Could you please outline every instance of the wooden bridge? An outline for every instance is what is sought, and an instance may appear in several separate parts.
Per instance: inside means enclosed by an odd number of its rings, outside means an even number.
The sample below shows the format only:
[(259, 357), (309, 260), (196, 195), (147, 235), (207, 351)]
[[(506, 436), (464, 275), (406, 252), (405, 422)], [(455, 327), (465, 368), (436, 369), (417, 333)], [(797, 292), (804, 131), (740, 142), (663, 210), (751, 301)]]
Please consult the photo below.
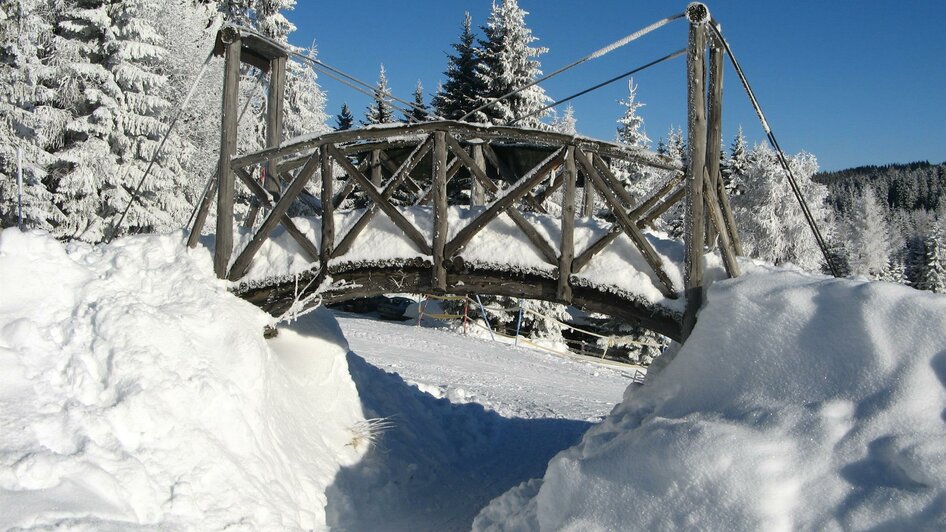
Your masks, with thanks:
[[(323, 302), (394, 292), (502, 295), (559, 302), (622, 318), (678, 340), (686, 339), (702, 300), (704, 252), (718, 248), (728, 275), (738, 275), (739, 240), (719, 171), (723, 50), (707, 30), (708, 12), (691, 12), (688, 56), (689, 166), (685, 168), (652, 152), (586, 138), (533, 129), (441, 121), (368, 127), (285, 141), (280, 138), (286, 51), (256, 34), (234, 27), (223, 28), (217, 46), (226, 57), (221, 152), (216, 182), (215, 270), (218, 276), (240, 283), (235, 290), (243, 297), (277, 315), (301, 298), (320, 290)], [(270, 71), (268, 149), (236, 156), (237, 87), (241, 60)], [(276, 234), (293, 243), (293, 253), (302, 254), (308, 266), (296, 275), (248, 276), (262, 248), (271, 245)], [(636, 201), (611, 170), (619, 160), (636, 169), (648, 168), (665, 173), (665, 181), (648, 195)], [(645, 231), (654, 220), (681, 200), (686, 203), (685, 242), (677, 245)], [(240, 229), (234, 225), (234, 194), (237, 181), (249, 191), (256, 203)], [(188, 242), (195, 246), (214, 198), (208, 187)], [(302, 201), (315, 215), (291, 218), (291, 208)], [(594, 212), (596, 196), (607, 208)], [(608, 263), (595, 265), (610, 252)], [(337, 289), (324, 290), (329, 279)], [(708, 89), (704, 84), (708, 56)]]

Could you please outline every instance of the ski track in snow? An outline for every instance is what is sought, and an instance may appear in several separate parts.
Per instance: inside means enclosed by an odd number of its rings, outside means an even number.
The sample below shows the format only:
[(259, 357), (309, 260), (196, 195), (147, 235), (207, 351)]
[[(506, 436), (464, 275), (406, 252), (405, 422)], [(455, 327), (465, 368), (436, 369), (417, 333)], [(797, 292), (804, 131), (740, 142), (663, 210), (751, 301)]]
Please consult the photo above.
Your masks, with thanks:
[(342, 469), (326, 492), (328, 525), (343, 530), (469, 530), (474, 516), (494, 498), (522, 482), (541, 476), (548, 462), (558, 452), (575, 444), (589, 427), (611, 411), (631, 382), (631, 372), (563, 359), (555, 355), (467, 336), (447, 330), (413, 326), (413, 322), (387, 322), (347, 313), (335, 313), (350, 345), (349, 366), (367, 417), (386, 417), (394, 424), (358, 464)]

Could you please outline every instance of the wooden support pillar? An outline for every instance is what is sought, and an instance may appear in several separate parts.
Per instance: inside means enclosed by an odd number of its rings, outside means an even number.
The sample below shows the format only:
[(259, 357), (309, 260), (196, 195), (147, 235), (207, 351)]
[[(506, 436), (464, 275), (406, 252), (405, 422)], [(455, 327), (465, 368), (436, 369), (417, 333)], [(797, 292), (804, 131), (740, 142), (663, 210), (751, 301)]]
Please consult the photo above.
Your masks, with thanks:
[(220, 150), (217, 174), (217, 203), (216, 236), (214, 254), (214, 270), (218, 278), (226, 278), (233, 245), (234, 173), (229, 164), (236, 151), (240, 66), (241, 40), (239, 32), (231, 29), (221, 33), (225, 48), (224, 82), (222, 111)]
[(320, 270), (319, 275), (320, 284), (327, 274), (329, 262), (333, 255), (335, 242), (334, 214), (333, 195), (334, 180), (332, 160), (326, 147), (322, 145), (320, 149), (321, 167), (321, 201), (323, 210), (321, 220), (321, 239), (319, 249)]
[[(278, 147), (282, 141), (284, 110), (284, 101), (287, 57), (276, 57), (270, 60), (270, 82), (267, 97), (267, 111), (266, 148)], [(278, 158), (272, 157), (267, 164), (264, 188), (271, 194), (274, 199), (278, 199), (281, 191), (278, 179)]]
[(558, 268), (559, 274), (557, 296), (560, 301), (568, 302), (572, 301), (572, 289), (569, 281), (572, 270), (572, 264), (574, 257), (574, 236), (576, 176), (577, 172), (575, 160), (575, 146), (567, 146), (564, 170), (564, 184), (561, 217), (561, 242)]
[(435, 131), (434, 136), (433, 161), (432, 175), (433, 179), (433, 196), (434, 208), (432, 244), (433, 265), (431, 285), (436, 289), (444, 291), (446, 288), (445, 247), (448, 235), (447, 205), (448, 201), (447, 192), (447, 152), (446, 133), (442, 131)]
[[(708, 100), (706, 165), (710, 186), (706, 191), (705, 201), (717, 203), (717, 196), (715, 192), (720, 179), (721, 123), (722, 109), (723, 82), (723, 65), (724, 53), (721, 44), (717, 43), (715, 38), (709, 38), (710, 52)], [(717, 237), (715, 224), (707, 223), (706, 228), (705, 243), (710, 250), (715, 249)]]
[[(472, 205), (480, 206), (485, 204), (485, 190), (483, 185), (479, 180), (474, 178), (473, 180), (472, 197)], [(482, 144), (473, 144), (473, 158), (477, 167), (485, 173), (486, 169), (485, 159)]]
[(376, 149), (371, 151), (370, 160), (371, 181), (376, 187), (380, 188), (383, 183), (383, 179), (381, 161), (380, 150)]
[(705, 5), (694, 2), (687, 7), (686, 15), (690, 23), (687, 61), (688, 129), (689, 163), (686, 178), (685, 282), (685, 293), (687, 301), (682, 327), (682, 338), (686, 340), (695, 325), (697, 313), (703, 301), (704, 251), (704, 233), (705, 223), (703, 189), (703, 178), (707, 155), (706, 151), (707, 129), (705, 99), (705, 60), (706, 44), (705, 25), (710, 17)]

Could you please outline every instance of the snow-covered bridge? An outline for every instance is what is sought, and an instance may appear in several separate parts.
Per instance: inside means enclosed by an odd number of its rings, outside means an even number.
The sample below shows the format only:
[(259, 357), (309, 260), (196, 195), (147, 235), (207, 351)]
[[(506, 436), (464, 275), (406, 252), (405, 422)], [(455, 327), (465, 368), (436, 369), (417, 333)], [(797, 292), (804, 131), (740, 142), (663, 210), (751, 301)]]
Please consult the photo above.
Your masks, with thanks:
[[(219, 277), (239, 282), (239, 294), (277, 314), (317, 293), (326, 302), (389, 292), (478, 293), (551, 300), (621, 317), (676, 339), (686, 338), (702, 299), (704, 252), (718, 246), (728, 275), (737, 275), (738, 237), (719, 172), (722, 45), (706, 46), (712, 36), (705, 7), (697, 3), (688, 10), (691, 32), (688, 57), (689, 165), (686, 169), (655, 153), (582, 137), (534, 129), (439, 121), (371, 127), (281, 141), (282, 85), (287, 53), (258, 35), (229, 26), (220, 32), (219, 48), (226, 58), (221, 153), (216, 185), (215, 269)], [(237, 81), (241, 61), (268, 68), (270, 73), (268, 149), (236, 157)], [(667, 178), (650, 194), (635, 200), (612, 171), (615, 164), (637, 171), (647, 168), (664, 172)], [(682, 200), (686, 202), (684, 242), (674, 242), (646, 230), (657, 217)], [(234, 193), (237, 180), (248, 189), (256, 204), (240, 228), (234, 228)], [(193, 227), (190, 244), (196, 243), (214, 196), (209, 187)], [(709, 84), (705, 87), (707, 54), (709, 58)], [(268, 213), (257, 223), (260, 209)]]

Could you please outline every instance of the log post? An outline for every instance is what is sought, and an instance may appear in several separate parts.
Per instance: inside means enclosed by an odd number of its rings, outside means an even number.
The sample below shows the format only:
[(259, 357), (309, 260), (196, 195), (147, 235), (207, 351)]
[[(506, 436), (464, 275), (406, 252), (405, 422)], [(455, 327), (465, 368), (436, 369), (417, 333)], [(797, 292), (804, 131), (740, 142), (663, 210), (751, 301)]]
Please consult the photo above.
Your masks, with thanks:
[(380, 150), (376, 149), (371, 151), (370, 158), (371, 181), (376, 187), (381, 188), (383, 180), (381, 163)]
[(446, 184), (447, 180), (447, 151), (446, 132), (437, 130), (434, 134), (433, 169), (432, 173), (433, 179), (433, 198), (434, 202), (432, 246), (433, 264), (431, 286), (442, 291), (446, 290), (445, 248), (448, 236), (447, 205), (448, 201)]
[[(480, 206), (485, 204), (485, 190), (483, 184), (477, 179), (473, 179), (472, 198), (472, 205)], [(486, 169), (485, 157), (484, 156), (482, 144), (473, 144), (473, 158), (477, 167), (485, 173)]]
[(227, 277), (229, 263), (233, 249), (234, 173), (230, 166), (231, 159), (235, 154), (237, 138), (237, 128), (241, 41), (239, 32), (232, 28), (226, 28), (220, 35), (225, 47), (224, 86), (223, 90), (220, 151), (218, 164), (216, 236), (214, 254), (214, 269), (218, 279)]
[(558, 266), (559, 274), (557, 296), (560, 301), (571, 302), (572, 298), (572, 290), (569, 282), (574, 254), (575, 189), (576, 179), (575, 146), (567, 146), (564, 170), (564, 185), (561, 216), (561, 247)]
[[(267, 111), (266, 148), (277, 148), (282, 142), (286, 69), (286, 57), (275, 57), (270, 62), (270, 82), (267, 97)], [(274, 199), (278, 199), (280, 192), (280, 186), (277, 178), (279, 160), (277, 156), (269, 159), (266, 168), (266, 174), (263, 187), (271, 194)]]
[(591, 218), (594, 213), (595, 194), (591, 176), (585, 175), (583, 192), (582, 213), (582, 217)]
[[(717, 196), (714, 192), (720, 179), (721, 122), (722, 110), (723, 80), (723, 65), (724, 53), (721, 45), (717, 43), (715, 38), (711, 38), (709, 43), (710, 51), (708, 101), (706, 164), (710, 186), (705, 192), (705, 202), (716, 202)], [(711, 250), (716, 248), (716, 225), (707, 222), (705, 240), (707, 247)]]
[(320, 148), (321, 168), (321, 200), (322, 206), (321, 229), (321, 239), (319, 250), (320, 269), (319, 274), (319, 284), (323, 281), (328, 272), (329, 262), (334, 252), (335, 235), (334, 220), (333, 189), (334, 185), (333, 164), (327, 149), (324, 145)]
[(706, 150), (707, 130), (705, 100), (705, 25), (709, 18), (709, 12), (705, 5), (694, 1), (686, 8), (686, 16), (690, 23), (687, 63), (688, 127), (689, 164), (687, 174), (685, 249), (685, 291), (687, 302), (682, 325), (682, 335), (685, 340), (695, 325), (697, 313), (702, 304), (703, 296), (704, 252), (704, 231), (705, 225), (703, 188), (703, 174), (706, 161)]

